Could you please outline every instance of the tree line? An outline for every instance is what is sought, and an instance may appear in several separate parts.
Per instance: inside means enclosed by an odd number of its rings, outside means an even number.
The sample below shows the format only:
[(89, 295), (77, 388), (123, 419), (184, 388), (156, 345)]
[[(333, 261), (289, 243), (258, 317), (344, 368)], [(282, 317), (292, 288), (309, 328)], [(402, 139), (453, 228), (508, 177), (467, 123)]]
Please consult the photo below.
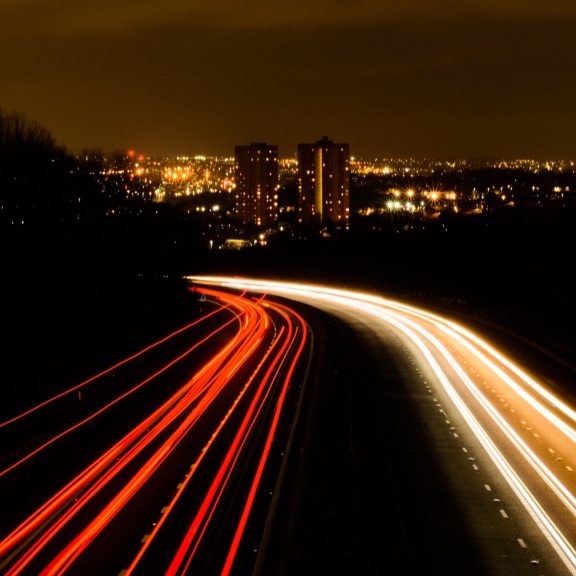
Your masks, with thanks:
[(142, 196), (126, 194), (127, 185), (121, 176), (105, 174), (104, 168), (106, 157), (100, 153), (85, 152), (77, 157), (68, 152), (65, 147), (58, 145), (49, 131), (37, 122), (29, 120), (24, 114), (17, 112), (6, 112), (0, 108), (0, 221), (6, 226), (28, 226), (69, 222), (100, 217), (112, 212), (119, 213), (131, 206), (146, 199)]

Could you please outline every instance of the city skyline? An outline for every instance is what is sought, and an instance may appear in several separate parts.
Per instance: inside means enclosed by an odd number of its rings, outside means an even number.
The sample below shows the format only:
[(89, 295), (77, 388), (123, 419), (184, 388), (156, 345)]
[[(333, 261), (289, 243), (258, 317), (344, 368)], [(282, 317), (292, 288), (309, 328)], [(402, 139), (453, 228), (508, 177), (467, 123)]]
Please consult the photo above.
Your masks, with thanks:
[(324, 0), (264, 3), (251, 0), (241, 5), (224, 0), (199, 6), (172, 0), (159, 5), (148, 0), (77, 2), (58, 0), (47, 5), (37, 0), (10, 0), (0, 5), (0, 108), (21, 113), (47, 127), (59, 143), (75, 153), (96, 147), (108, 152), (133, 148), (147, 156), (207, 155), (232, 156), (235, 143), (257, 141), (276, 142), (282, 155), (295, 155), (297, 144), (327, 133), (336, 141), (350, 142), (356, 157), (388, 157), (496, 159), (531, 158), (538, 160), (576, 158), (575, 79), (571, 71), (576, 49), (571, 39), (576, 19), (576, 5), (568, 0), (507, 2), (440, 0), (432, 4), (417, 0), (361, 1), (353, 6)]

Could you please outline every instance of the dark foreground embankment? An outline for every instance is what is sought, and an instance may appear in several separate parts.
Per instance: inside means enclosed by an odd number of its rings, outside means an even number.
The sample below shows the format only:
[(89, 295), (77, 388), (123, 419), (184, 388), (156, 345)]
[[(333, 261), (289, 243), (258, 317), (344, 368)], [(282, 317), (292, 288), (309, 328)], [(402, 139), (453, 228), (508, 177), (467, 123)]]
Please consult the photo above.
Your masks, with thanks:
[(5, 247), (0, 292), (3, 320), (0, 330), (4, 345), (2, 353), (3, 391), (33, 392), (58, 378), (74, 378), (87, 367), (95, 368), (184, 324), (196, 301), (180, 278), (187, 274), (228, 274), (317, 283), (364, 290), (432, 307), (440, 307), (511, 331), (576, 365), (576, 340), (573, 329), (576, 319), (576, 279), (573, 271), (576, 252), (576, 215), (569, 211), (535, 212), (440, 218), (426, 223), (357, 221), (350, 233), (299, 240), (289, 233), (272, 238), (267, 246), (235, 251), (203, 249), (202, 232), (180, 222), (120, 221), (84, 224), (70, 229), (46, 227), (34, 230), (2, 231), (2, 242)]

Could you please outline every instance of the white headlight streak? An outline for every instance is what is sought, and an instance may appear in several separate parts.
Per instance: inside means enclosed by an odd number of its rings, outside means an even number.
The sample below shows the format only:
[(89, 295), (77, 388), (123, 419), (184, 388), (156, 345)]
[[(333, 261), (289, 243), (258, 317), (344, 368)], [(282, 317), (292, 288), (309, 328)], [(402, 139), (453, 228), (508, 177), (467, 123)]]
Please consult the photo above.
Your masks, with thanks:
[(571, 445), (573, 453), (576, 448), (576, 411), (558, 398), (488, 343), (462, 326), (440, 316), (399, 302), (361, 293), (305, 284), (225, 277), (191, 276), (189, 280), (202, 284), (215, 284), (225, 287), (260, 293), (268, 293), (308, 302), (313, 301), (332, 303), (362, 312), (400, 331), (416, 346), (461, 415), (546, 538), (557, 552), (571, 574), (576, 575), (576, 553), (573, 545), (558, 527), (503, 453), (486, 426), (482, 426), (440, 365), (439, 359), (450, 367), (451, 377), (459, 380), (459, 388), (463, 385), (501, 433), (505, 436), (556, 497), (566, 513), (576, 518), (576, 499), (570, 490), (533, 450), (504, 416), (500, 406), (496, 407), (481, 391), (478, 385), (440, 339), (445, 335), (447, 342), (456, 342), (471, 354), (481, 369), (513, 395), (529, 405), (548, 426), (560, 432)]

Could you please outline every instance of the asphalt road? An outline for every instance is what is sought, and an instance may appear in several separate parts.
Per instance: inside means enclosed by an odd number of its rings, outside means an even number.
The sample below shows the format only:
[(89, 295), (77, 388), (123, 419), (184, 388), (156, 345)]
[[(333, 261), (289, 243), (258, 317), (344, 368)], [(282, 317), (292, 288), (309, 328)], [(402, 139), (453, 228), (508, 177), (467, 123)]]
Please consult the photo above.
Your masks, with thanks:
[[(275, 543), (280, 563), (272, 568), (280, 574), (420, 574), (424, 573), (496, 575), (539, 574), (571, 574), (571, 570), (555, 551), (555, 544), (539, 529), (539, 520), (526, 508), (518, 491), (512, 488), (478, 436), (418, 347), (394, 326), (341, 304), (324, 302), (289, 293), (290, 300), (304, 301), (324, 311), (305, 314), (315, 333), (316, 380), (309, 400), (307, 424), (300, 432), (292, 494), (284, 500), (290, 504), (276, 526)], [(574, 494), (572, 469), (556, 455), (566, 441), (549, 435), (545, 423), (542, 434), (532, 433), (525, 419), (537, 418), (519, 400), (509, 401), (510, 390), (498, 388), (492, 376), (477, 371), (476, 361), (454, 345), (452, 352), (470, 371), (489, 397), (520, 431), (532, 448), (548, 455)], [(562, 507), (523, 457), (518, 456), (509, 438), (494, 424), (471, 392), (461, 387), (458, 392), (475, 415), (474, 421), (490, 433), (490, 441), (508, 461), (570, 539), (574, 529), (574, 514)], [(456, 382), (460, 377), (445, 359), (437, 359), (449, 382)]]
[[(31, 406), (27, 410), (0, 422), (0, 431), (11, 459), (0, 471), (0, 491), (6, 498), (0, 516), (0, 573), (14, 576), (22, 574), (201, 574), (250, 573), (256, 560), (287, 443), (301, 389), (291, 385), (294, 375), (302, 373), (307, 331), (302, 319), (281, 305), (262, 304), (250, 298), (220, 292), (211, 294), (205, 311), (194, 321), (92, 377)], [(22, 441), (25, 436), (36, 438), (36, 443)]]
[[(233, 354), (222, 378), (229, 380), (228, 371), (236, 374), (227, 403), (242, 397), (236, 423), (227, 405), (210, 404), (219, 413), (209, 421), (230, 423), (229, 434), (212, 433), (196, 426), (177, 438), (171, 420), (152, 434), (152, 422), (136, 433), (126, 434), (124, 442), (141, 437), (142, 451), (126, 474), (135, 474), (142, 459), (143, 471), (162, 440), (173, 464), (158, 477), (149, 476), (131, 505), (117, 515), (114, 525), (101, 515), (110, 529), (87, 547), (72, 573), (87, 573), (98, 564), (100, 573), (116, 573), (140, 550), (144, 553), (135, 573), (165, 573), (166, 562), (180, 546), (182, 562), (173, 573), (219, 573), (236, 525), (246, 535), (231, 568), (231, 574), (390, 574), (407, 575), (429, 573), (480, 575), (574, 574), (576, 511), (575, 413), (538, 388), (511, 363), (447, 321), (393, 302), (367, 302), (348, 294), (328, 297), (236, 281), (221, 281), (238, 310), (236, 326), (251, 329), (244, 348)], [(141, 360), (123, 376), (124, 365), (102, 374), (97, 388), (86, 382), (71, 395), (56, 399), (47, 412), (62, 426), (72, 426), (57, 416), (73, 416), (67, 403), (105, 405), (110, 395), (123, 394), (118, 382), (123, 381), (127, 390), (166, 361), (164, 354), (148, 363)], [(94, 434), (115, 430), (134, 410), (113, 412), (111, 403)], [(139, 405), (144, 411), (143, 398), (153, 407), (178, 374), (166, 371), (151, 397), (140, 397)], [(208, 446), (217, 459), (228, 452), (224, 462), (207, 468), (205, 482), (193, 453), (203, 454)], [(248, 499), (250, 484), (254, 488), (255, 502), (246, 525), (237, 518)], [(557, 374), (533, 355), (530, 365), (554, 376), (553, 393), (561, 390)], [(207, 537), (198, 554), (189, 543), (196, 535), (196, 521)], [(81, 509), (78, 499), (67, 495), (58, 514)], [(192, 344), (171, 337), (168, 342), (175, 357)], [(160, 532), (155, 521), (169, 500), (172, 513)], [(65, 544), (62, 536), (42, 552), (51, 557)], [(210, 485), (218, 477), (228, 479), (200, 497), (199, 484)], [(253, 358), (250, 367), (243, 367), (248, 349), (261, 349), (262, 356)], [(190, 498), (158, 496), (167, 492), (185, 493), (174, 479), (180, 478)], [(259, 388), (239, 393), (252, 372)], [(33, 487), (38, 474), (28, 474), (24, 462), (18, 469)], [(110, 482), (106, 491), (122, 494), (124, 482), (118, 475), (118, 486)], [(248, 415), (260, 396), (264, 402), (257, 418)], [(93, 507), (105, 507), (108, 496), (104, 493), (93, 500)], [(105, 465), (111, 469), (123, 467), (128, 451), (120, 463), (114, 457)], [(43, 566), (49, 559), (38, 555), (28, 567)], [(76, 524), (68, 524), (69, 540), (75, 545)], [(22, 502), (11, 503), (14, 513), (23, 514)], [(199, 508), (211, 513), (198, 512), (192, 525), (189, 510)], [(194, 415), (204, 402), (191, 398)], [(7, 434), (19, 422), (1, 425)], [(228, 442), (246, 449), (226, 451)], [(254, 432), (235, 436), (245, 425)], [(61, 450), (64, 461), (69, 457), (64, 444)], [(89, 530), (96, 536), (100, 521)], [(35, 417), (40, 432), (46, 425)], [(286, 302), (296, 313), (283, 309)], [(300, 316), (309, 324), (305, 331)]]

